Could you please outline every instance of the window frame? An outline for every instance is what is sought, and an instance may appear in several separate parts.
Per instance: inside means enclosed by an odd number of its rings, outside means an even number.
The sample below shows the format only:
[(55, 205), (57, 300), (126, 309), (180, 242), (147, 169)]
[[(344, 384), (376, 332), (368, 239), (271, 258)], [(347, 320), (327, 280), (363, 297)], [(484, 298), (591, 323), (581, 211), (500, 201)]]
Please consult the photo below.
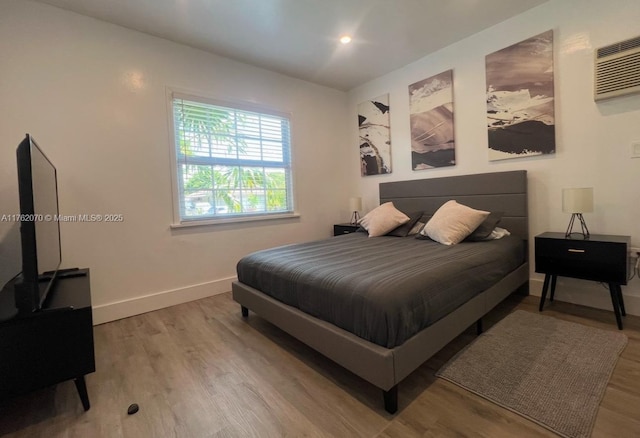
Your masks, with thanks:
[[(297, 204), (296, 199), (293, 159), (293, 147), (294, 141), (293, 137), (292, 114), (268, 107), (246, 102), (230, 100), (223, 100), (200, 93), (167, 87), (166, 94), (171, 171), (173, 218), (170, 228), (175, 228), (260, 221), (301, 217), (296, 208)], [(268, 213), (270, 212), (226, 214), (219, 217), (205, 217), (183, 218), (181, 212), (180, 191), (177, 148), (176, 143), (176, 130), (173, 103), (174, 99), (179, 99), (244, 111), (252, 112), (286, 118), (289, 123), (289, 144), (288, 151), (283, 151), (289, 158), (289, 177), (287, 181), (291, 211)], [(232, 160), (234, 165), (242, 165), (242, 160)], [(249, 161), (245, 164), (256, 164)]]

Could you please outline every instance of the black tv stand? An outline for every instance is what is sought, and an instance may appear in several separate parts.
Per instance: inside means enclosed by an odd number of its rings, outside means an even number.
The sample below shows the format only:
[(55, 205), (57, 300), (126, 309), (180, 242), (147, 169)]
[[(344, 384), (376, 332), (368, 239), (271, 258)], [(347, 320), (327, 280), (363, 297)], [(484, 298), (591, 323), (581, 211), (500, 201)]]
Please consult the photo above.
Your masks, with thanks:
[(63, 269), (58, 271), (57, 276), (57, 278), (61, 279), (65, 278), (80, 277), (88, 275), (88, 271), (84, 269), (74, 268), (69, 268), (67, 269)]
[(53, 278), (54, 272), (57, 279), (76, 277), (87, 276), (87, 269), (71, 268), (64, 268), (66, 269), (61, 269), (57, 271), (49, 271), (45, 272), (38, 277), (39, 282), (48, 282)]
[(13, 318), (17, 315), (18, 311), (15, 305), (14, 286), (15, 278), (4, 287), (0, 290), (0, 323)]
[(75, 275), (59, 277), (46, 299), (41, 310), (31, 313), (21, 314), (0, 323), (0, 400), (4, 399), (73, 379), (85, 411), (90, 408), (90, 404), (84, 376), (95, 371), (93, 331), (89, 269), (78, 269), (72, 271)]

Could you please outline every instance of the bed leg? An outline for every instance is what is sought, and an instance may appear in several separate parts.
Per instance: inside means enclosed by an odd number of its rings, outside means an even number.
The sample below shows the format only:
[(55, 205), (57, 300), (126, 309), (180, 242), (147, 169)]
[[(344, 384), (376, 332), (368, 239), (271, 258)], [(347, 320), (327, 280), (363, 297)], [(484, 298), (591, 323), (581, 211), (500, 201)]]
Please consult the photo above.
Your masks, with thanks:
[(247, 318), (249, 314), (249, 309), (247, 307), (243, 306), (241, 306), (241, 309), (242, 317)]
[(476, 327), (477, 335), (481, 335), (483, 332), (483, 325), (482, 320), (481, 318), (476, 321)]
[(386, 411), (392, 414), (396, 413), (398, 408), (398, 385), (394, 385), (389, 391), (383, 391), (384, 405)]

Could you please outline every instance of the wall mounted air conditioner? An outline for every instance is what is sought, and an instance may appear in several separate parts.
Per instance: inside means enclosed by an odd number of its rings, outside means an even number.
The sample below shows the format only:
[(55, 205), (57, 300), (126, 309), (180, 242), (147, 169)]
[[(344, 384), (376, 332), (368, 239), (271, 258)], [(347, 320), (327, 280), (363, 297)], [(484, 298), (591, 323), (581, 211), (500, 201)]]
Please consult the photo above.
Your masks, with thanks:
[(595, 50), (594, 100), (596, 101), (636, 93), (640, 93), (640, 37), (636, 37), (631, 39), (612, 44)]

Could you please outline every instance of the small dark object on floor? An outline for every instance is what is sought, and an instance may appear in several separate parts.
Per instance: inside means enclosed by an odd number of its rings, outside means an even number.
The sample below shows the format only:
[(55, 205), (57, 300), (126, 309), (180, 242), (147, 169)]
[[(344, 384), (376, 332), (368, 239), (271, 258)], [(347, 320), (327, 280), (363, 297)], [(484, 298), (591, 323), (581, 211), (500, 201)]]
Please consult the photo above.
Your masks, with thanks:
[(128, 407), (127, 412), (128, 415), (132, 415), (138, 412), (139, 408), (138, 404), (134, 403), (135, 404), (132, 404)]

